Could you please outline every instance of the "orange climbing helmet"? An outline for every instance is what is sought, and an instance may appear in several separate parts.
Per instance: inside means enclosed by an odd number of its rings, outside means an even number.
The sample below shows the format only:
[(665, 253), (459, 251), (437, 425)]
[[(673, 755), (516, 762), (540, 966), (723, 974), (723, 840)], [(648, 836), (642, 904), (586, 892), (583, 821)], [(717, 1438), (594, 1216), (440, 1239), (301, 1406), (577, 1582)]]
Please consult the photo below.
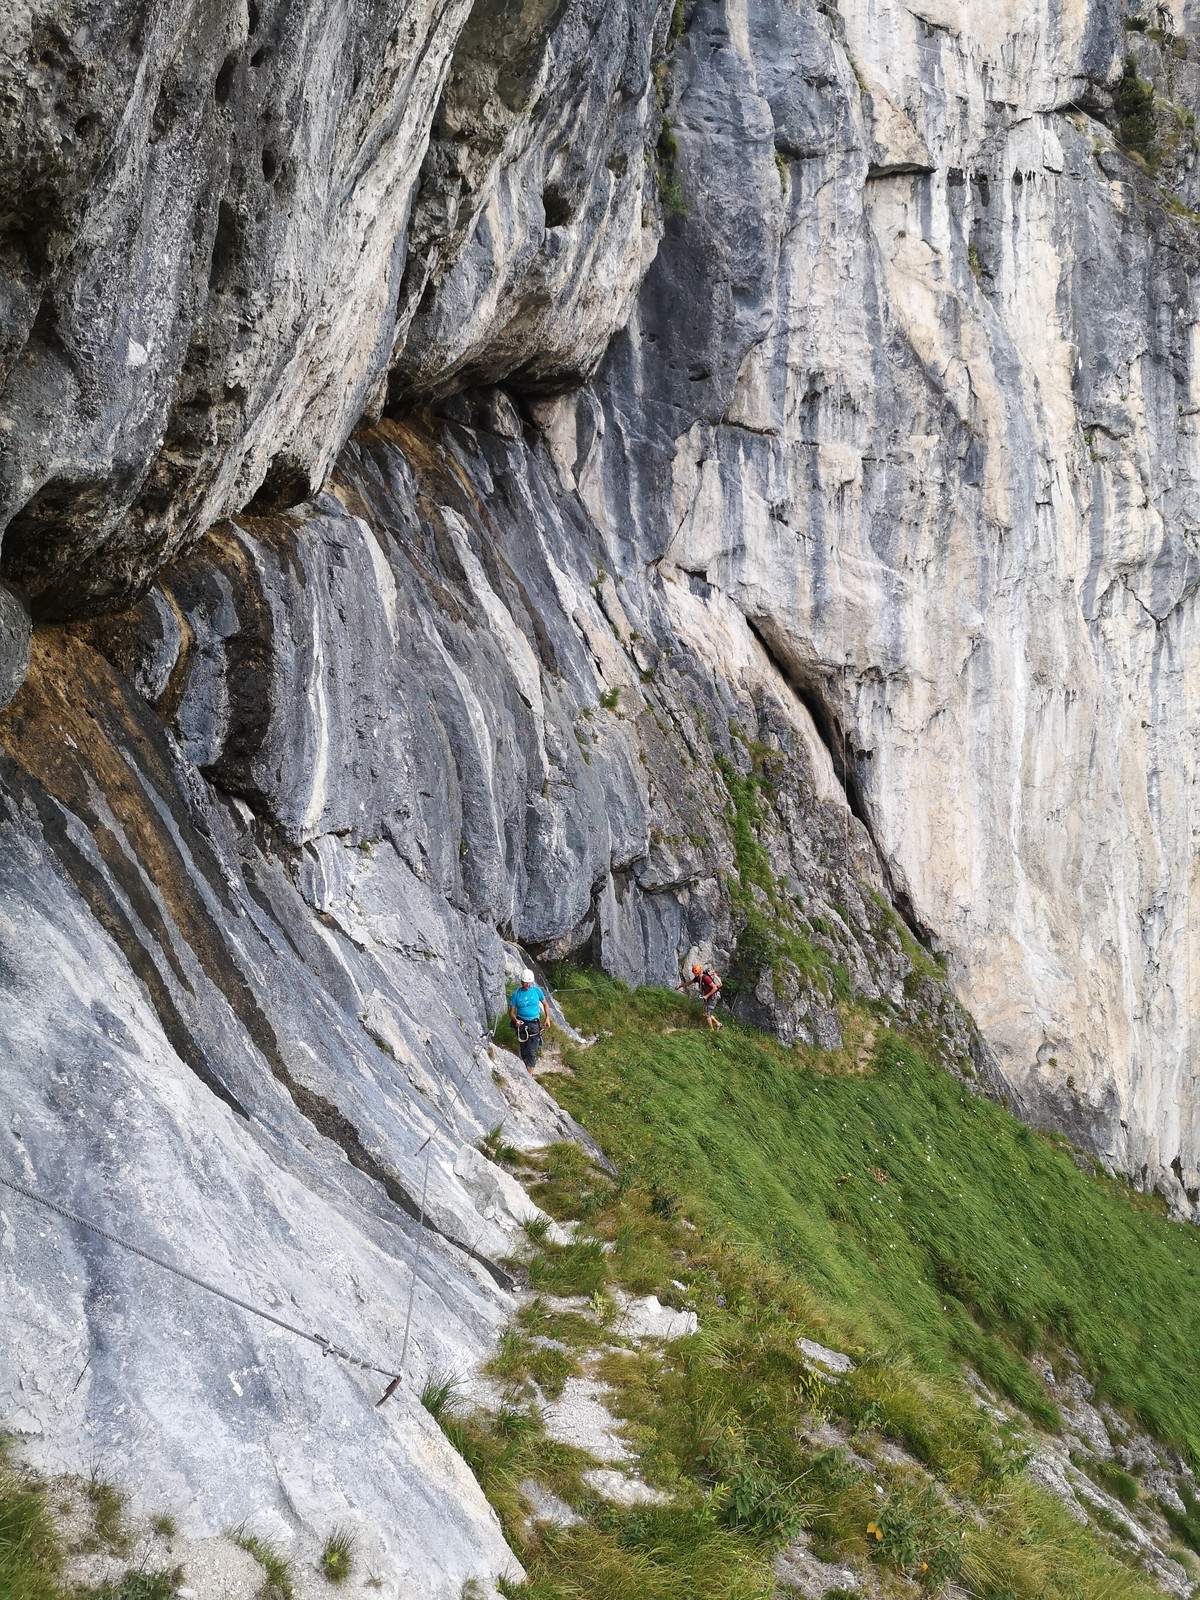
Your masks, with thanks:
[(695, 962), (691, 968), (693, 975), (698, 976), (701, 974), (702, 970), (701, 966)]

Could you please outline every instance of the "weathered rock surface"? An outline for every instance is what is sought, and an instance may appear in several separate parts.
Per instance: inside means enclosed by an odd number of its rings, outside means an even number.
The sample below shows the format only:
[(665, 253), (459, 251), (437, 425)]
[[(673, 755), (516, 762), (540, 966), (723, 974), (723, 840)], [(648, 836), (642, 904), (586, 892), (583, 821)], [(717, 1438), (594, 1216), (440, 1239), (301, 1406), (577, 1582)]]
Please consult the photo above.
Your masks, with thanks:
[[(257, 497), (264, 510), (299, 503), (321, 482), (355, 422), (380, 400), (388, 366), (445, 254), (483, 213), (481, 230), (458, 260), (453, 328), (417, 325), (423, 363), (452, 377), (464, 363), (558, 378), (589, 372), (626, 314), (641, 272), (643, 155), (651, 113), (650, 50), (657, 0), (609, 6), (590, 0), (368, 0), (332, 7), (306, 0), (248, 0), (218, 8), (190, 0), (118, 10), (94, 0), (19, 0), (0, 21), (0, 410), (0, 566), (46, 617), (74, 616), (127, 598), (219, 517)], [(411, 261), (407, 231), (436, 112), (440, 123), (430, 161), (444, 182), (417, 212)]]
[[(820, 13), (783, 4), (728, 8), (699, 0), (677, 49), (669, 109), (687, 215), (670, 219), (629, 329), (616, 341), (599, 389), (606, 434), (594, 447), (596, 401), (586, 396), (553, 422), (564, 460), (597, 518), (629, 540), (628, 558), (692, 577), (732, 601), (817, 718), (878, 849), (894, 895), (950, 958), (953, 979), (1029, 1115), (1054, 1123), (1193, 1213), (1200, 1175), (1192, 1021), (1200, 1002), (1195, 825), (1197, 531), (1196, 227), (1099, 120), (1121, 74), (1126, 35), (1116, 6), (842, 7), (841, 30)], [(1196, 54), (1181, 17), (1170, 59)]]
[[(492, 1513), (412, 1391), (426, 1375), (474, 1364), (510, 1311), (505, 1268), (521, 1205), (472, 1147), (499, 1120), (522, 1147), (572, 1130), (486, 1037), (513, 963), (575, 951), (633, 981), (673, 981), (681, 959), (716, 958), (742, 1015), (794, 1038), (841, 1046), (838, 996), (852, 991), (926, 1027), (963, 1071), (1001, 1069), (1022, 1103), (1194, 1212), (1200, 1176), (1190, 1025), (1200, 998), (1195, 847), (1198, 263), (1188, 150), (1172, 149), (1166, 190), (1117, 144), (1126, 30), (1111, 0), (975, 6), (694, 0), (672, 22), (653, 0), (460, 0), (128, 10), (28, 0), (0, 21), (2, 339), (0, 571), (34, 606), (1, 588), (0, 1013), (8, 1122), (0, 1131), (3, 1170), (388, 1367), (399, 1359), (421, 1210), (427, 1222), (405, 1386), (376, 1412), (377, 1384), (5, 1196), (0, 1271), (11, 1336), (0, 1350), (0, 1415), (44, 1466), (105, 1470), (210, 1533), (253, 1512), (281, 1539), (310, 1540), (352, 1511), (388, 1562), (387, 1593), (440, 1596), (511, 1561)], [(1138, 69), (1187, 96), (1191, 20), (1175, 16), (1182, 53), (1146, 33)], [(979, 1036), (895, 912), (940, 948)]]
[[(502, 1068), (487, 1036), (516, 953), (584, 949), (627, 976), (673, 979), (681, 952), (704, 943), (725, 959), (739, 939), (726, 779), (769, 751), (778, 772), (762, 802), (762, 840), (824, 962), (778, 1010), (797, 1031), (837, 1028), (834, 963), (899, 1013), (956, 1016), (944, 994), (923, 1000), (895, 920), (873, 896), (870, 843), (845, 811), (824, 745), (736, 611), (653, 572), (637, 585), (599, 576), (607, 547), (505, 396), (491, 393), (462, 422), (383, 423), (356, 436), (324, 496), (293, 512), (220, 525), (125, 615), (36, 630), (28, 679), (0, 717), (3, 899), (0, 1027), (14, 1078), (0, 1161), (23, 1182), (387, 1368), (400, 1359), (420, 1209), (427, 1223), (405, 1383), (381, 1411), (372, 1409), (385, 1378), (362, 1377), (230, 1307), (197, 1305), (195, 1292), (5, 1196), (0, 1272), (17, 1336), (0, 1351), (0, 1408), (44, 1468), (85, 1467), (95, 1453), (140, 1500), (169, 1501), (197, 1537), (249, 1516), (275, 1537), (304, 1545), (352, 1510), (389, 1563), (391, 1593), (442, 1594), (444, 1582), (502, 1571), (511, 1558), (468, 1473), (415, 1398), (424, 1378), (477, 1364), (512, 1310), (505, 1267), (520, 1223), (520, 1199), (471, 1146), (498, 1121), (520, 1147), (574, 1132), (522, 1069)], [(725, 638), (718, 671), (688, 642), (698, 629)]]

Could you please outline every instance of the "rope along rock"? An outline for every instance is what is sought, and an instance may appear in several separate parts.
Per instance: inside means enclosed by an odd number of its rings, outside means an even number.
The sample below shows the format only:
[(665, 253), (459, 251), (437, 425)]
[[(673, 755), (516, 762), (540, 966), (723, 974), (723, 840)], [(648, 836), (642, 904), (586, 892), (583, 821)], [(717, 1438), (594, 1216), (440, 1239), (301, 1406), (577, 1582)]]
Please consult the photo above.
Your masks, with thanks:
[(317, 1346), (327, 1356), (332, 1356), (361, 1370), (387, 1377), (391, 1380), (383, 1398), (392, 1393), (400, 1380), (400, 1375), (391, 1368), (385, 1368), (363, 1359), (334, 1343), (319, 1333), (312, 1333), (189, 1272), (96, 1224), (7, 1177), (0, 1175), (0, 1185), (66, 1220), (95, 1234), (114, 1245), (247, 1312)]

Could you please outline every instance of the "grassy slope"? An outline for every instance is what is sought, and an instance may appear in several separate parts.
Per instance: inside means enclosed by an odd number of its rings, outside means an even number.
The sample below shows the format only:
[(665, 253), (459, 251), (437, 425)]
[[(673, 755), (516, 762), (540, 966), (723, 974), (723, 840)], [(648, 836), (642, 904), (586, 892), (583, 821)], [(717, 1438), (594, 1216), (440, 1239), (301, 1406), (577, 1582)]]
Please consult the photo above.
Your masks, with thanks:
[[(1167, 1222), (1156, 1203), (1079, 1170), (1061, 1143), (1032, 1133), (944, 1072), (864, 1007), (845, 1010), (845, 1050), (796, 1052), (728, 1023), (718, 1040), (700, 1028), (695, 1007), (666, 992), (629, 989), (599, 975), (564, 970), (557, 990), (571, 1021), (599, 1041), (564, 1051), (575, 1076), (554, 1080), (555, 1091), (619, 1163), (616, 1182), (592, 1170), (576, 1146), (557, 1146), (545, 1155), (531, 1192), (555, 1217), (583, 1219), (578, 1242), (558, 1249), (539, 1236), (527, 1276), (534, 1292), (592, 1296), (593, 1322), (527, 1302), (491, 1368), (509, 1396), (499, 1418), (443, 1416), (443, 1425), (479, 1475), (531, 1577), (503, 1591), (530, 1600), (765, 1600), (776, 1591), (770, 1561), (801, 1526), (819, 1557), (872, 1571), (881, 1597), (940, 1594), (951, 1580), (978, 1600), (1146, 1600), (1159, 1592), (1115, 1531), (1075, 1523), (1065, 1508), (1022, 1474), (1029, 1447), (1021, 1420), (1001, 1428), (978, 1407), (963, 1375), (969, 1363), (1040, 1423), (1058, 1419), (1026, 1356), (1036, 1345), (1056, 1359), (1069, 1343), (1112, 1403), (1195, 1457), (1199, 1439), (1197, 1376), (1187, 1355), (1200, 1331), (1200, 1234)], [(545, 1436), (536, 1405), (572, 1372), (593, 1371), (611, 1384), (610, 1406), (630, 1425), (644, 1475), (673, 1498), (657, 1510), (619, 1510), (589, 1491), (574, 1455)], [(618, 1332), (598, 1333), (606, 1299), (617, 1287), (697, 1309), (702, 1331), (656, 1354), (624, 1348)], [(567, 1530), (530, 1528), (518, 1484), (528, 1477), (554, 1488), (585, 1520)], [(831, 1385), (808, 1372), (796, 1343), (805, 1334), (855, 1352), (858, 1371)], [(831, 1447), (820, 1421), (831, 1420), (854, 1448)]]
[(833, 1076), (821, 1052), (786, 1052), (770, 1040), (728, 1024), (718, 1040), (696, 1026), (695, 1009), (660, 991), (629, 991), (602, 976), (571, 974), (560, 996), (577, 1027), (606, 1034), (590, 1049), (568, 1052), (576, 1077), (562, 1082), (561, 1098), (616, 1160), (677, 1191), (693, 1211), (800, 1275), (824, 1304), (832, 1334), (863, 1347), (903, 1349), (930, 1374), (961, 1368), (963, 1359), (1032, 1414), (1050, 1422), (1045, 1396), (1019, 1351), (1075, 1349), (1102, 1397), (1200, 1462), (1200, 1231), (1166, 1221), (1158, 1203), (1080, 1170), (1059, 1142), (1036, 1134), (935, 1067), (892, 1029), (879, 1028), (868, 1074)]

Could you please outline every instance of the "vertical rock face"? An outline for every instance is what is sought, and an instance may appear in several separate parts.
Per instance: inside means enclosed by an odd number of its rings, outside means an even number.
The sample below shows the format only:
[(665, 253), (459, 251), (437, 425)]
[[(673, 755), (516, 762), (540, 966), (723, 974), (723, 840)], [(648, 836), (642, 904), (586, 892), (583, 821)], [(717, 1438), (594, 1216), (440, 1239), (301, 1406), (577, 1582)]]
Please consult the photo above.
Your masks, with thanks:
[(763, 861), (744, 887), (793, 925), (788, 958), (740, 976), (744, 1010), (788, 1035), (839, 1043), (836, 996), (851, 986), (930, 1029), (967, 1072), (978, 1041), (886, 906), (870, 842), (846, 809), (815, 726), (733, 606), (677, 577), (614, 581), (604, 540), (539, 439), (494, 391), (446, 421), (385, 422), (356, 434), (323, 495), (293, 512), (223, 524), (163, 574), (138, 609), (81, 626), (38, 628), (27, 680), (0, 717), (0, 1027), (8, 1063), (0, 1171), (386, 1370), (399, 1363), (421, 1218), (425, 1229), (404, 1383), (382, 1411), (373, 1408), (386, 1376), (363, 1375), (91, 1238), (6, 1197), (0, 1284), (16, 1336), (0, 1347), (0, 1408), (44, 1467), (82, 1466), (102, 1451), (106, 1472), (154, 1507), (167, 1503), (199, 1534), (246, 1518), (307, 1557), (349, 1515), (388, 1594), (440, 1597), (513, 1564), (481, 1494), (418, 1400), (425, 1379), (478, 1363), (512, 1308), (504, 1262), (520, 1237), (473, 1145), (498, 1122), (521, 1145), (574, 1131), (488, 1036), (509, 971), (531, 951), (582, 950), (627, 977), (673, 981), (681, 955), (732, 955), (742, 939), (729, 887), (744, 867), (729, 806), (749, 807)]
[(1162, 1182), (1179, 1206), (1199, 1181), (1192, 1023), (1197, 1007), (1195, 827), (1197, 508), (1196, 224), (1080, 105), (1098, 108), (1123, 71), (1124, 27), (1113, 8), (845, 7), (840, 28), (789, 6), (720, 7), (697, 4), (677, 53), (670, 116), (687, 216), (671, 219), (629, 332), (616, 346), (605, 378), (632, 457), (638, 554), (703, 577), (735, 603), (847, 753), (846, 772), (900, 899), (951, 956), (957, 986), (1031, 1113), (1062, 1125), (1144, 1180)]
[(1196, 78), (1188, 18), (1130, 30), (1112, 2), (842, 4), (507, 0), (127, 8), (24, 2), (1, 21), (3, 389), (0, 430), (0, 1026), (13, 1119), (0, 1133), (4, 1169), (388, 1366), (397, 1361), (422, 1208), (427, 1229), (408, 1379), (392, 1411), (374, 1412), (377, 1389), (231, 1315), (191, 1351), (197, 1308), (100, 1244), (15, 1230), (0, 1267), (23, 1337), (0, 1352), (2, 1409), (51, 1466), (92, 1460), (136, 1487), (170, 1481), (209, 1528), (256, 1508), (301, 1539), (360, 1514), (395, 1593), (441, 1595), (506, 1564), (499, 1528), (412, 1392), (422, 1377), (476, 1360), (509, 1310), (503, 1259), (514, 1239), (469, 1148), (498, 1120), (526, 1144), (563, 1132), (553, 1110), (487, 1041), (513, 963), (577, 952), (634, 981), (670, 981), (681, 958), (715, 956), (744, 1016), (793, 1039), (839, 1042), (838, 998), (850, 989), (923, 1026), (960, 1070), (1000, 1073), (1029, 1115), (1058, 1123), (1194, 1215), (1200, 1162), (1194, 1079), (1198, 580), (1195, 149), (1185, 103)]

